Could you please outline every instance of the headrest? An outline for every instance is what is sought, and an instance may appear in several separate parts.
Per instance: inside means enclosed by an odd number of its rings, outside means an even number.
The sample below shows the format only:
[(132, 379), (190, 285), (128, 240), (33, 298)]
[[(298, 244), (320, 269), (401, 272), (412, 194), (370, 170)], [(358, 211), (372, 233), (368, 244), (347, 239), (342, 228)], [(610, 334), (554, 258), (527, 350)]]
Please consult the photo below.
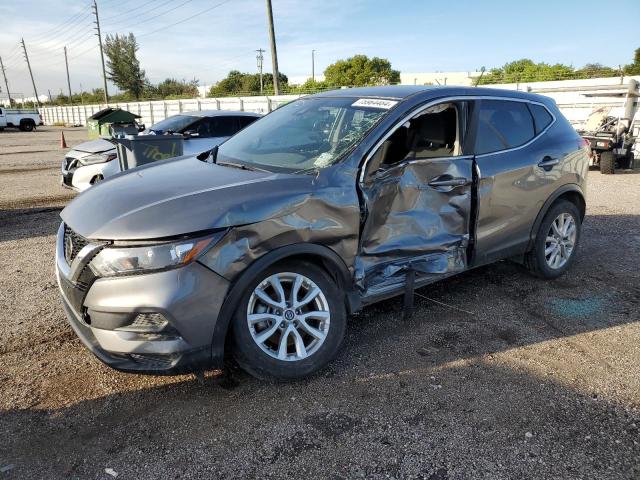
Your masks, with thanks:
[(429, 142), (437, 144), (445, 144), (446, 142), (445, 120), (442, 115), (426, 115), (420, 119), (420, 123), (418, 127), (419, 133), (420, 142)]

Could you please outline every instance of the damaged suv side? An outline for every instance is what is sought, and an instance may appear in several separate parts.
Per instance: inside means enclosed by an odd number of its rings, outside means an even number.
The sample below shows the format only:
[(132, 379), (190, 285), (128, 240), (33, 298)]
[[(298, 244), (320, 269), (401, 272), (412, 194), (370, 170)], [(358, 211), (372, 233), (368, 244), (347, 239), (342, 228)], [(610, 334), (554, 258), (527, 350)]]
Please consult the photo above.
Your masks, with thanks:
[[(585, 211), (584, 187), (589, 158), (588, 148), (549, 98), (517, 92), (475, 88), (398, 86), (340, 90), (299, 99), (262, 118), (205, 156), (181, 158), (118, 175), (78, 197), (63, 212), (57, 247), (58, 279), (67, 316), (76, 333), (102, 361), (120, 370), (151, 373), (196, 371), (220, 365), (226, 344), (241, 366), (258, 377), (296, 378), (316, 372), (336, 355), (345, 332), (347, 315), (371, 303), (403, 293), (472, 268), (505, 258), (519, 258), (535, 275), (553, 279), (566, 271), (575, 258)], [(106, 206), (98, 211), (90, 207), (97, 204)]]

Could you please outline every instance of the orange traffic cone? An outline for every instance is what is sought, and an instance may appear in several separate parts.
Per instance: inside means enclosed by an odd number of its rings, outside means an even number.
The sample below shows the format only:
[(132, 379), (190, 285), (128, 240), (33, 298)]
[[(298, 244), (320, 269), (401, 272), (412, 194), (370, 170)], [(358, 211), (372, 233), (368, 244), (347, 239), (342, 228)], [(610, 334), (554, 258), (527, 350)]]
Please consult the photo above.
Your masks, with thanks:
[(65, 138), (64, 133), (65, 132), (61, 131), (60, 144), (60, 148), (68, 148)]

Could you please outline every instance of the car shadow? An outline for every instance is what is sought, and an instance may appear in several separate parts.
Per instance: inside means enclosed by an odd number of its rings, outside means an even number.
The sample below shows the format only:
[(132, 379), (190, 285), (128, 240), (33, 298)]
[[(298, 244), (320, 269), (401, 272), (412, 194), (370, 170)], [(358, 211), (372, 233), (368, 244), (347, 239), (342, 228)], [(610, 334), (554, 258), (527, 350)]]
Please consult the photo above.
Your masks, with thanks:
[(55, 235), (61, 221), (59, 214), (64, 207), (62, 206), (39, 206), (31, 208), (0, 209), (0, 242), (25, 239), (50, 235)]
[[(224, 375), (212, 374), (201, 384), (188, 376), (168, 379), (120, 374), (98, 364), (75, 338), (72, 353), (82, 362), (70, 372), (67, 363), (46, 367), (59, 371), (51, 387), (65, 395), (61, 405), (48, 406), (44, 394), (30, 406), (0, 411), (0, 468), (10, 465), (9, 478), (73, 477), (88, 478), (104, 477), (104, 468), (111, 468), (124, 477), (296, 478), (301, 476), (329, 478), (593, 478), (637, 478), (640, 474), (640, 402), (633, 346), (637, 341), (640, 288), (635, 270), (640, 261), (640, 217), (633, 215), (599, 215), (586, 218), (582, 244), (574, 266), (565, 276), (549, 282), (533, 278), (515, 263), (506, 261), (474, 270), (418, 290), (413, 315), (404, 321), (398, 297), (369, 307), (350, 319), (348, 332), (338, 358), (319, 374), (299, 382), (276, 384), (255, 380), (231, 365)], [(610, 256), (611, 242), (627, 247), (625, 256)], [(5, 374), (2, 380), (6, 387), (23, 380), (10, 378)], [(52, 229), (52, 219), (42, 227)]]

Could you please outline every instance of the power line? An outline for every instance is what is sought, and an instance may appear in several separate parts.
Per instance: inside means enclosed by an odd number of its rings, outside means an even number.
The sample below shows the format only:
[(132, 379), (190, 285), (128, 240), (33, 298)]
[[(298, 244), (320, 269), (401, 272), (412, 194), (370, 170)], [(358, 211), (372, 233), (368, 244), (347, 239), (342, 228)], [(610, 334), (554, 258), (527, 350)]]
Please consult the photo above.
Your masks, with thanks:
[[(105, 21), (109, 21), (115, 18), (119, 18), (120, 17), (129, 15), (133, 12), (140, 9), (145, 7), (150, 4), (155, 2), (157, 0), (150, 0), (138, 6), (121, 12), (114, 15), (103, 18), (103, 24)], [(170, 2), (166, 2), (164, 3), (168, 3)], [(156, 4), (156, 8), (158, 7)]]
[(158, 29), (138, 35), (136, 36), (141, 37), (154, 34), (158, 32), (167, 30), (169, 28), (179, 24), (183, 23), (196, 17), (200, 15), (208, 12), (225, 4), (230, 2), (232, 0), (225, 0), (208, 8), (198, 12), (193, 15), (178, 21), (171, 24), (166, 25)]
[(31, 41), (37, 42), (39, 39), (51, 36), (53, 33), (65, 28), (84, 14), (86, 10), (90, 8), (89, 5), (85, 5), (85, 8), (80, 10), (80, 11), (60, 24), (44, 32), (37, 34), (32, 37)]
[[(194, 0), (185, 0), (184, 2), (167, 10), (152, 16), (128, 25), (122, 26), (118, 29), (128, 29), (134, 27), (136, 27), (141, 24), (146, 23), (179, 8)], [(155, 8), (158, 8), (171, 2), (173, 0), (169, 0), (162, 3)], [(116, 30), (111, 30), (113, 34)]]

